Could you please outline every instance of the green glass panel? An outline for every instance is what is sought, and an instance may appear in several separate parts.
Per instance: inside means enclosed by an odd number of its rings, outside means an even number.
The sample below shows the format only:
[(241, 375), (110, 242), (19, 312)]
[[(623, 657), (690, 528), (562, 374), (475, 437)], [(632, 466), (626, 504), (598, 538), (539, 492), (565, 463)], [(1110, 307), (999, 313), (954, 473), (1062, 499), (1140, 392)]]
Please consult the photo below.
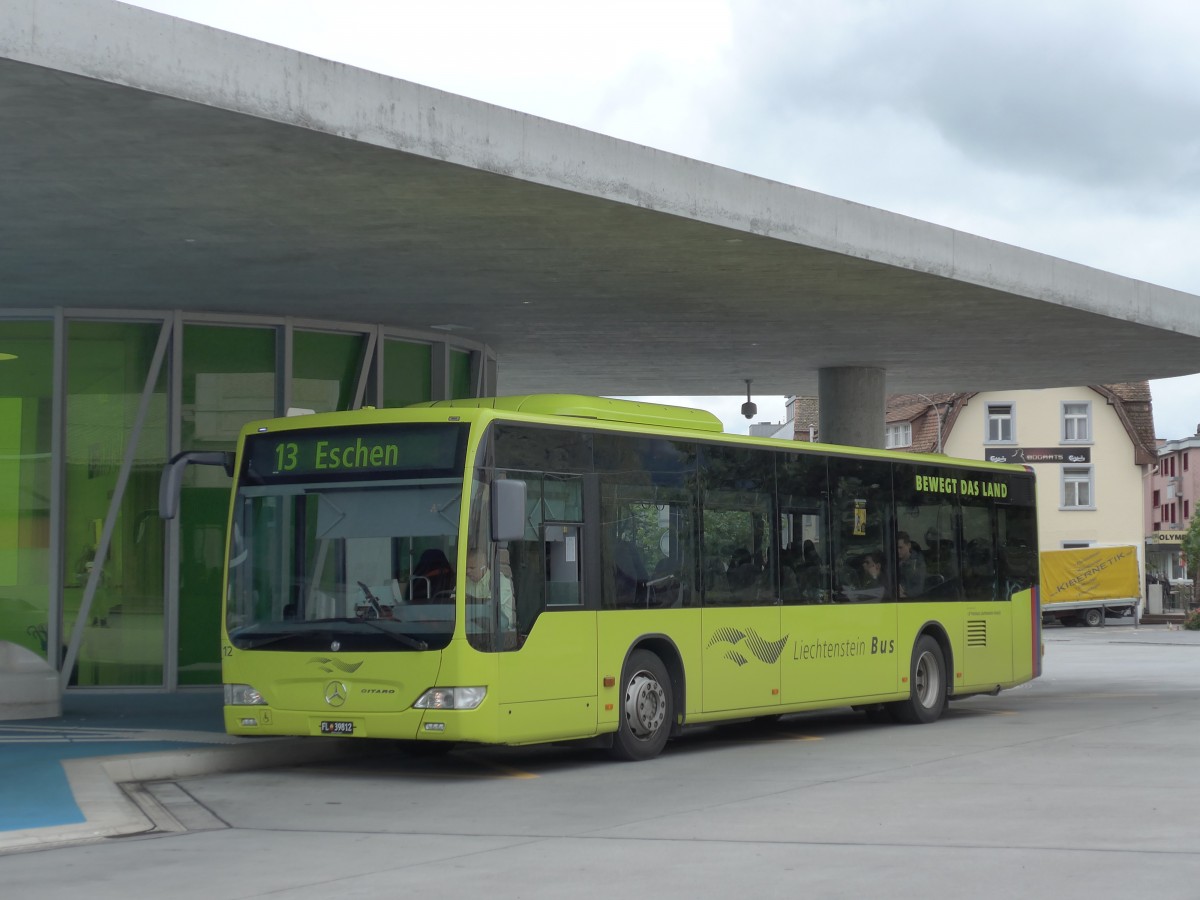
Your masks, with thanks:
[(397, 407), (431, 400), (431, 369), (432, 349), (430, 345), (391, 340), (384, 344), (384, 391), (383, 406)]
[(451, 399), (465, 399), (474, 396), (470, 377), (471, 371), (471, 353), (464, 351), (451, 350), (450, 355), (450, 365)]
[[(238, 433), (247, 421), (275, 416), (276, 378), (276, 333), (275, 329), (185, 325), (183, 341), (182, 421), (181, 446), (187, 450), (234, 450)], [(219, 650), (222, 569), (231, 484), (223, 470), (213, 466), (190, 466), (181, 492), (180, 527), (178, 681), (180, 685), (211, 684), (220, 682)]]
[(97, 548), (133, 431), (161, 326), (152, 324), (71, 322), (67, 332), (67, 360), (63, 603), (64, 641), (72, 634), (91, 572), (99, 564), (100, 575), (87, 618), (72, 684), (110, 686), (161, 685), (163, 681), (163, 576), (164, 526), (158, 515), (158, 484), (167, 453), (167, 365), (161, 367), (133, 457), (133, 464), (120, 502), (107, 556), (97, 559)]
[(350, 409), (357, 383), (362, 353), (363, 338), (357, 335), (296, 331), (293, 336), (292, 406), (324, 412)]
[(11, 641), (45, 656), (49, 612), (51, 453), (53, 373), (53, 322), (0, 321), (0, 447), (0, 641)]

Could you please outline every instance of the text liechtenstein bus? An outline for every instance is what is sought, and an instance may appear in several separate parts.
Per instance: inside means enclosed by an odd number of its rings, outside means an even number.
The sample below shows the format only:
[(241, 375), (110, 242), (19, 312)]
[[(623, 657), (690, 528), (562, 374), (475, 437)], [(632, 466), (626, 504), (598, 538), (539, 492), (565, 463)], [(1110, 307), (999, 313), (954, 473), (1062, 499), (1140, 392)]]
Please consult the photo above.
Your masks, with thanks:
[(1018, 685), (1040, 675), (1041, 645), (1034, 477), (1025, 467), (722, 434), (720, 420), (701, 410), (569, 395), (534, 395), (430, 403), (401, 409), (367, 409), (251, 423), (225, 463), (235, 477), (229, 527), (222, 647), (225, 727), (235, 734), (340, 736), (512, 745), (580, 739), (603, 741), (619, 759), (647, 759), (659, 753), (670, 736), (691, 725), (836, 707), (855, 707), (905, 722), (932, 722), (950, 700)]

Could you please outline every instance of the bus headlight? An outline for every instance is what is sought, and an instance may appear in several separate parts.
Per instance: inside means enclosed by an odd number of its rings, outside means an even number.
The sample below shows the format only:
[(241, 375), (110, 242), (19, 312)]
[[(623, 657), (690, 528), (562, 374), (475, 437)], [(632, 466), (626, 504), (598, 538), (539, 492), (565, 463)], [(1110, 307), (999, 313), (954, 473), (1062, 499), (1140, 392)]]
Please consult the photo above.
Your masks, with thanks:
[(427, 689), (413, 704), (414, 708), (423, 709), (475, 709), (483, 702), (487, 691), (486, 687), (439, 687)]
[(247, 684), (226, 684), (224, 686), (224, 705), (265, 705), (268, 703), (258, 690)]

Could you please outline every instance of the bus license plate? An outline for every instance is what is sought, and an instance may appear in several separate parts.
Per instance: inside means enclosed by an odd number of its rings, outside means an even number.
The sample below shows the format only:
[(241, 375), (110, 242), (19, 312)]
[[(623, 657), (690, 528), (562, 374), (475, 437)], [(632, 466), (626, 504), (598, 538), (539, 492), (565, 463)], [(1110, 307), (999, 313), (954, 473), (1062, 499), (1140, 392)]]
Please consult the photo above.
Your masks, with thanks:
[(320, 721), (320, 731), (322, 734), (341, 735), (348, 735), (353, 734), (354, 728), (354, 723), (350, 721)]

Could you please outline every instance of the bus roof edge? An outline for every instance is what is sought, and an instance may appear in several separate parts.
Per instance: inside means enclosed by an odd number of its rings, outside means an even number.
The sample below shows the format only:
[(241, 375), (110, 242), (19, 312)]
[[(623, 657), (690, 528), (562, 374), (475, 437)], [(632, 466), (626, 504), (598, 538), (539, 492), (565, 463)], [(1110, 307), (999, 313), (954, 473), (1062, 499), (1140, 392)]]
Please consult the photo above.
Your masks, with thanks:
[(672, 405), (571, 394), (535, 394), (452, 400), (435, 401), (413, 405), (421, 407), (452, 407), (487, 408), (542, 415), (553, 415), (713, 433), (724, 433), (721, 419), (708, 411)]

